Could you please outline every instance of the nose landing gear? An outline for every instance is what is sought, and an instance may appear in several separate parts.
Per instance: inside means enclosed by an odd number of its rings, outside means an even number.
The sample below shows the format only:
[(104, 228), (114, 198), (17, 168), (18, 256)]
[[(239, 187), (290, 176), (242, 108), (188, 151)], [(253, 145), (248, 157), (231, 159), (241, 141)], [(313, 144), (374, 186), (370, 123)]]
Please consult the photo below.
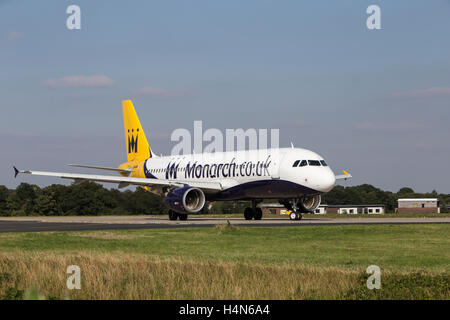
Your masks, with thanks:
[(280, 202), (282, 204), (291, 212), (289, 216), (290, 219), (293, 220), (301, 220), (302, 218), (302, 216), (300, 208), (298, 207), (296, 199), (291, 199), (293, 200)]
[(301, 220), (302, 218), (302, 214), (298, 212), (297, 213), (295, 212), (291, 212), (289, 216), (291, 220)]

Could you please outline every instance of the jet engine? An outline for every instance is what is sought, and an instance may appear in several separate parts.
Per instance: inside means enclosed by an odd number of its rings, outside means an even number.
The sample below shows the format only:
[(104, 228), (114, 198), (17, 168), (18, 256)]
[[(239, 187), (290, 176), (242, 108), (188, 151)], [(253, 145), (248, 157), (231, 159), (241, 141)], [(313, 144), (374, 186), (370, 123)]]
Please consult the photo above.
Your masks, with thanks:
[(205, 203), (205, 196), (202, 190), (198, 188), (188, 187), (181, 187), (183, 188), (178, 188), (171, 191), (166, 195), (165, 200), (166, 204), (173, 210), (179, 213), (196, 213), (200, 211), (203, 207)]
[(298, 200), (297, 205), (300, 208), (301, 212), (307, 213), (312, 212), (314, 212), (316, 208), (320, 205), (321, 201), (321, 196), (319, 195), (315, 195), (313, 196), (307, 196), (302, 198)]

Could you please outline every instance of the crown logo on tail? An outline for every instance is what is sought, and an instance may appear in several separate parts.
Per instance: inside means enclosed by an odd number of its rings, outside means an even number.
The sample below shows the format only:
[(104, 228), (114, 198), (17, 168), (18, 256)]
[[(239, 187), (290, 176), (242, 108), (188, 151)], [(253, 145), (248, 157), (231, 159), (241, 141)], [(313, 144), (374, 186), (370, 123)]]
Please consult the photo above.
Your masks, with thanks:
[[(138, 149), (138, 133), (139, 129), (137, 129), (137, 132), (135, 137), (133, 133), (132, 133), (128, 135), (128, 153), (137, 153)], [(133, 129), (132, 132), (134, 131)], [(129, 130), (128, 131), (129, 133)]]

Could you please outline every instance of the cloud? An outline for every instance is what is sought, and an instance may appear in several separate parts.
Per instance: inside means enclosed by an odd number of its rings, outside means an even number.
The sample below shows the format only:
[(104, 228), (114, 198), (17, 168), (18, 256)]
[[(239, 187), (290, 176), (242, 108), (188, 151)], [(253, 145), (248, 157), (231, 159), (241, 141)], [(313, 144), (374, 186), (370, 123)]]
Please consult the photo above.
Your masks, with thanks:
[(393, 93), (392, 95), (393, 97), (402, 98), (413, 98), (434, 97), (439, 97), (450, 96), (450, 87), (433, 87), (431, 88), (426, 89), (414, 90), (410, 91)]
[(60, 78), (54, 79), (49, 79), (43, 82), (42, 85), (49, 88), (68, 88), (89, 87), (109, 87), (114, 85), (114, 80), (105, 75), (94, 75), (90, 76), (80, 75), (75, 75), (73, 76), (68, 76)]
[(14, 31), (7, 33), (7, 38), (12, 41), (14, 41), (18, 40), (21, 36), (22, 35), (18, 32)]
[(141, 96), (146, 96), (155, 98), (168, 99), (175, 98), (192, 97), (192, 93), (186, 90), (180, 89), (172, 89), (172, 90), (154, 87), (149, 86), (134, 90), (133, 94)]

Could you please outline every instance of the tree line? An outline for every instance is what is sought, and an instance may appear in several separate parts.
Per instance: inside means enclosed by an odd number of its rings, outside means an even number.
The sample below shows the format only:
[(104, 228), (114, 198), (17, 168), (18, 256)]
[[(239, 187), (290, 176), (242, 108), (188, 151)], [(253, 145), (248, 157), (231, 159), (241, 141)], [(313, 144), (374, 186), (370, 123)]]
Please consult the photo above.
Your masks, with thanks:
[[(27, 216), (34, 215), (53, 216), (76, 215), (128, 215), (151, 214), (168, 214), (168, 209), (164, 204), (162, 198), (143, 189), (121, 191), (116, 189), (107, 189), (96, 183), (87, 181), (80, 184), (73, 184), (68, 186), (55, 184), (42, 188), (36, 185), (22, 183), (15, 189), (10, 189), (0, 185), (0, 216)], [(446, 205), (450, 203), (450, 194), (439, 194), (435, 191), (423, 194), (414, 192), (411, 188), (402, 188), (396, 193), (382, 190), (368, 184), (349, 187), (337, 186), (330, 192), (322, 196), (322, 203), (331, 205), (348, 204), (384, 204), (387, 212), (393, 212), (397, 206), (397, 198), (429, 197), (440, 198), (441, 212), (446, 212)], [(211, 213), (215, 214), (243, 212), (244, 208), (251, 204), (247, 201), (231, 201), (227, 202), (216, 202), (206, 205), (201, 213)]]
[(428, 193), (420, 193), (414, 192), (414, 190), (408, 187), (403, 187), (397, 192), (384, 191), (369, 184), (364, 184), (362, 185), (346, 187), (338, 185), (329, 192), (322, 196), (322, 203), (332, 205), (363, 204), (384, 204), (386, 212), (394, 212), (398, 205), (397, 200), (400, 198), (438, 198), (440, 202), (441, 212), (447, 212), (446, 206), (450, 204), (450, 194), (439, 194), (434, 190)]

